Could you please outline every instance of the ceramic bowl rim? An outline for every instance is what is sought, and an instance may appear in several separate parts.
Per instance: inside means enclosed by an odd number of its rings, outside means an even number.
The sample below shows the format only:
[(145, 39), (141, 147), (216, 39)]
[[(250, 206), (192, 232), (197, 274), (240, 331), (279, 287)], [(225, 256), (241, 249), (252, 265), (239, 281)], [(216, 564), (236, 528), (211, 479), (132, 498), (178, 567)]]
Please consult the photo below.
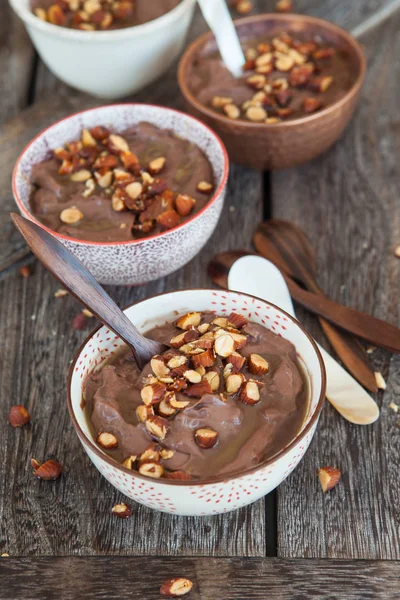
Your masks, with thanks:
[(134, 41), (143, 35), (150, 35), (157, 32), (161, 28), (168, 27), (175, 18), (179, 18), (180, 13), (184, 13), (196, 0), (183, 0), (175, 7), (159, 17), (148, 22), (142, 24), (124, 28), (105, 31), (87, 31), (72, 29), (66, 27), (62, 27), (42, 20), (35, 15), (19, 0), (8, 0), (15, 13), (28, 25), (31, 26), (44, 33), (52, 35), (54, 37), (60, 37), (72, 41), (77, 41), (81, 43), (117, 42), (121, 40)]
[[(224, 190), (226, 186), (228, 178), (230, 165), (227, 151), (225, 146), (216, 132), (210, 127), (197, 118), (178, 110), (153, 104), (141, 103), (128, 103), (114, 103), (102, 105), (76, 112), (60, 119), (39, 132), (25, 147), (19, 155), (15, 164), (12, 175), (12, 190), (15, 201), (22, 214), (46, 231), (59, 239), (75, 243), (79, 245), (101, 247), (116, 247), (133, 245), (139, 246), (153, 240), (170, 235), (192, 223), (201, 216), (215, 204)], [(33, 213), (25, 207), (20, 198), (18, 192), (17, 176), (19, 171), (21, 162), (29, 148), (35, 144), (39, 138), (43, 136), (52, 128), (67, 120), (76, 118), (83, 114), (102, 109), (112, 108), (119, 109), (128, 107), (134, 109), (139, 106), (167, 111), (193, 120), (209, 131), (222, 153), (223, 159), (223, 172), (220, 184), (214, 191), (212, 196), (201, 210), (182, 223), (173, 228), (166, 231), (142, 238), (132, 240), (103, 242), (78, 239), (73, 237), (61, 234), (49, 228), (39, 221)], [(210, 160), (206, 160), (213, 166)]]
[[(318, 359), (321, 375), (321, 389), (317, 405), (307, 425), (288, 445), (264, 462), (248, 470), (230, 476), (225, 475), (198, 481), (193, 480), (151, 479), (155, 484), (160, 483), (164, 485), (179, 486), (201, 486), (232, 481), (253, 474), (277, 461), (295, 447), (307, 434), (312, 428), (318, 419), (324, 404), (326, 389), (326, 373), (323, 359), (315, 341), (302, 324), (294, 317), (276, 305), (260, 298), (241, 292), (226, 290), (235, 294), (239, 294), (248, 298), (255, 299), (267, 304), (285, 315), (287, 319), (293, 322), (309, 340)], [(111, 466), (125, 474), (133, 475), (139, 479), (148, 482), (149, 478), (142, 475), (137, 471), (132, 471), (102, 452), (96, 445), (93, 440), (88, 438), (79, 425), (72, 405), (71, 386), (74, 370), (79, 357), (85, 346), (103, 326), (102, 323), (88, 335), (75, 353), (69, 369), (67, 384), (67, 403), (70, 416), (75, 430), (82, 444), (89, 446), (91, 452)], [(132, 303), (126, 306), (123, 311), (157, 297), (184, 292), (203, 291), (215, 294), (215, 289), (207, 288), (191, 288), (189, 289), (158, 293), (141, 300)]]
[(213, 34), (209, 32), (201, 35), (188, 46), (180, 60), (178, 68), (178, 84), (181, 92), (186, 101), (196, 109), (199, 113), (220, 123), (226, 124), (234, 122), (235, 127), (241, 127), (249, 129), (261, 127), (266, 128), (288, 128), (312, 122), (329, 115), (334, 111), (349, 102), (360, 91), (366, 72), (366, 59), (360, 43), (348, 32), (342, 28), (326, 20), (316, 17), (294, 13), (289, 14), (269, 13), (265, 13), (234, 20), (235, 26), (239, 26), (266, 21), (271, 19), (284, 22), (297, 20), (304, 23), (318, 25), (322, 31), (327, 30), (338, 34), (341, 38), (346, 40), (355, 52), (359, 63), (357, 76), (352, 86), (343, 97), (319, 111), (314, 113), (286, 121), (275, 123), (264, 123), (230, 119), (226, 116), (216, 112), (199, 102), (190, 90), (187, 84), (185, 74), (188, 64), (194, 54), (212, 38)]

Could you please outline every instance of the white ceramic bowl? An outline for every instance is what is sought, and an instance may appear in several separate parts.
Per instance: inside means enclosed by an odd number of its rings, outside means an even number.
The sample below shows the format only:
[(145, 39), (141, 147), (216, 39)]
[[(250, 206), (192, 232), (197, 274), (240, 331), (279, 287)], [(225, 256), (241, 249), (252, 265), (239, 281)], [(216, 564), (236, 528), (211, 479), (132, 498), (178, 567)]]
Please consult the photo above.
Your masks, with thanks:
[[(67, 117), (38, 134), (24, 150), (18, 159), (13, 172), (13, 195), (21, 213), (54, 235), (84, 263), (101, 284), (134, 285), (145, 283), (166, 276), (189, 262), (203, 247), (216, 227), (223, 205), (229, 168), (229, 162), (225, 148), (219, 138), (210, 128), (194, 118), (178, 111), (161, 107), (139, 104), (120, 104), (96, 108)], [(47, 228), (32, 215), (29, 202), (32, 187), (29, 182), (32, 166), (49, 156), (49, 150), (62, 146), (68, 141), (79, 139), (82, 129), (102, 124), (114, 131), (120, 132), (142, 121), (148, 121), (161, 128), (173, 130), (178, 135), (193, 142), (205, 153), (213, 168), (215, 183), (215, 194), (200, 211), (184, 222), (171, 230), (141, 239), (122, 242), (92, 242), (79, 240), (59, 234)]]
[(260, 324), (291, 341), (295, 346), (306, 376), (310, 392), (309, 408), (301, 430), (294, 440), (276, 455), (261, 465), (251, 469), (242, 475), (216, 478), (207, 482), (180, 481), (163, 479), (158, 480), (147, 478), (116, 463), (99, 448), (92, 438), (81, 403), (83, 384), (88, 373), (101, 367), (101, 363), (116, 351), (123, 344), (119, 338), (103, 326), (91, 334), (78, 351), (70, 368), (68, 384), (68, 405), (73, 424), (84, 449), (100, 473), (114, 486), (128, 497), (151, 508), (172, 514), (201, 516), (227, 512), (254, 502), (275, 488), (291, 473), (303, 456), (314, 434), (325, 397), (325, 371), (322, 359), (314, 341), (296, 319), (270, 303), (238, 292), (203, 289), (178, 291), (156, 296), (128, 307), (125, 312), (142, 333), (155, 326), (176, 319), (176, 312), (181, 313), (198, 310), (209, 310), (222, 315), (235, 311), (245, 315), (250, 320)]
[(196, 0), (183, 0), (177, 7), (160, 17), (142, 25), (117, 30), (88, 32), (57, 26), (39, 19), (30, 10), (30, 0), (9, 0), (11, 6), (24, 23), (33, 43), (43, 61), (56, 76), (66, 83), (82, 91), (104, 98), (118, 98), (138, 91), (164, 73), (178, 56), (182, 49), (192, 17)]

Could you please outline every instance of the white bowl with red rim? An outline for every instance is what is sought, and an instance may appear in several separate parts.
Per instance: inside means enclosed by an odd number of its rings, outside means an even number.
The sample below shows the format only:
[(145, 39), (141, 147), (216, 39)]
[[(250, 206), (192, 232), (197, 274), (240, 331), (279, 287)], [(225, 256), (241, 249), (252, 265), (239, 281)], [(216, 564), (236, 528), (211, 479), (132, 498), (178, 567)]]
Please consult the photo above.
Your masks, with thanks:
[(83, 384), (88, 374), (101, 367), (103, 362), (116, 352), (124, 344), (119, 338), (104, 326), (99, 327), (86, 340), (76, 354), (69, 371), (68, 386), (68, 405), (72, 421), (80, 441), (94, 465), (109, 482), (129, 498), (148, 507), (172, 514), (201, 516), (228, 512), (254, 502), (277, 487), (299, 463), (307, 449), (316, 429), (325, 394), (325, 371), (322, 359), (314, 341), (298, 321), (279, 308), (265, 301), (239, 292), (198, 289), (172, 292), (155, 296), (128, 307), (124, 312), (143, 334), (154, 327), (175, 320), (177, 315), (192, 311), (211, 311), (219, 315), (228, 315), (234, 310), (295, 344), (299, 361), (303, 368), (309, 391), (309, 399), (306, 417), (297, 436), (284, 448), (273, 457), (261, 464), (237, 475), (218, 477), (204, 481), (184, 481), (148, 478), (115, 462), (98, 446), (93, 438), (82, 403)]
[[(119, 104), (95, 108), (72, 115), (52, 125), (37, 135), (25, 148), (16, 163), (13, 174), (12, 185), (14, 198), (22, 215), (28, 218), (53, 235), (78, 257), (101, 284), (138, 285), (163, 277), (184, 266), (202, 249), (215, 229), (223, 207), (229, 170), (229, 160), (224, 146), (219, 138), (210, 128), (194, 118), (179, 111), (163, 107), (141, 104)], [(83, 241), (57, 233), (47, 228), (32, 214), (29, 200), (32, 190), (30, 175), (33, 165), (49, 157), (51, 150), (64, 145), (68, 141), (80, 139), (82, 129), (102, 125), (114, 132), (122, 132), (142, 121), (147, 121), (162, 129), (167, 129), (194, 143), (203, 151), (213, 169), (215, 189), (212, 197), (201, 210), (173, 229), (141, 239), (119, 242), (99, 242)]]
[(66, 83), (80, 90), (102, 98), (112, 99), (119, 98), (138, 91), (162, 75), (171, 65), (182, 50), (195, 8), (195, 0), (182, 0), (178, 6), (158, 18), (143, 24), (132, 27), (103, 31), (85, 31), (58, 26), (42, 20), (32, 13), (29, 0), (9, 0), (10, 4), (17, 15), (21, 18), (34, 45), (43, 61), (56, 76)]

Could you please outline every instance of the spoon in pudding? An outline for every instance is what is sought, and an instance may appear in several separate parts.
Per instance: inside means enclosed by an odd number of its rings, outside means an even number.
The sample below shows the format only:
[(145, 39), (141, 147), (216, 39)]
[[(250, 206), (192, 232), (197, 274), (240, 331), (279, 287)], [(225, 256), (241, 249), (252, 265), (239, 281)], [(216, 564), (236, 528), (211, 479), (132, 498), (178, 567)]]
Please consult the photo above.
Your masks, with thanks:
[(154, 355), (162, 353), (167, 348), (162, 344), (144, 337), (106, 292), (86, 268), (72, 253), (51, 234), (27, 219), (11, 212), (11, 219), (26, 241), (31, 250), (42, 263), (67, 290), (84, 305), (105, 325), (117, 334), (130, 348), (140, 371)]
[(198, 0), (203, 16), (213, 33), (221, 56), (224, 63), (234, 77), (240, 77), (242, 74), (242, 68), (245, 63), (245, 59), (235, 27), (227, 7), (225, 0)]

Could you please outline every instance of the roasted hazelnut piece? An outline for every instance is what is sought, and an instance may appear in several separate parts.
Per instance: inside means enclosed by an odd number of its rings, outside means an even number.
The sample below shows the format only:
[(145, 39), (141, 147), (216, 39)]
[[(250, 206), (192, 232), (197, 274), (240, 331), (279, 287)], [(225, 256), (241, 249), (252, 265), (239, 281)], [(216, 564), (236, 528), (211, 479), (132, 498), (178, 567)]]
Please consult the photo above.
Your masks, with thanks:
[(208, 194), (213, 191), (214, 187), (210, 182), (204, 181), (200, 181), (197, 185), (197, 190), (202, 193), (207, 194)]
[(245, 381), (245, 376), (241, 373), (232, 373), (226, 378), (225, 383), (226, 391), (228, 395), (233, 395), (237, 393), (240, 389), (242, 385)]
[(181, 220), (179, 214), (174, 210), (168, 210), (158, 215), (157, 220), (158, 224), (165, 229), (171, 229), (175, 227), (180, 224)]
[(268, 361), (258, 354), (253, 353), (248, 356), (248, 367), (250, 372), (255, 375), (263, 375), (267, 373), (269, 369), (269, 365)]
[(214, 371), (210, 371), (206, 373), (205, 374), (203, 378), (209, 383), (209, 384), (213, 392), (217, 391), (220, 387), (220, 376), (218, 372)]
[(201, 428), (195, 431), (195, 438), (198, 445), (203, 449), (208, 449), (213, 448), (216, 444), (218, 440), (218, 432), (209, 427)]
[(235, 352), (230, 355), (226, 358), (227, 364), (232, 364), (232, 368), (233, 372), (237, 372), (241, 370), (246, 362), (246, 358), (236, 352)]
[(9, 422), (12, 426), (16, 428), (21, 427), (26, 425), (30, 422), (31, 418), (30, 414), (28, 412), (24, 406), (20, 405), (14, 405), (11, 409), (9, 413)]
[(195, 368), (202, 367), (200, 366), (206, 367), (210, 367), (214, 365), (215, 359), (214, 353), (212, 349), (208, 349), (200, 353), (192, 356), (192, 361)]
[(157, 479), (161, 478), (164, 474), (164, 470), (162, 466), (158, 463), (150, 460), (147, 460), (140, 463), (139, 469), (139, 473), (146, 476)]
[(118, 447), (118, 441), (115, 435), (112, 434), (107, 432), (100, 432), (97, 438), (97, 443), (101, 446), (106, 449), (114, 449)]
[(51, 459), (46, 461), (41, 465), (33, 458), (31, 461), (32, 468), (34, 469), (34, 475), (39, 478), (45, 480), (55, 480), (61, 475), (62, 471), (62, 467), (60, 463), (56, 461)]
[(248, 322), (247, 318), (243, 315), (239, 313), (232, 312), (229, 316), (228, 319), (229, 323), (234, 327), (238, 329), (240, 329), (244, 327)]
[(190, 580), (186, 578), (181, 577), (177, 578), (170, 579), (166, 581), (161, 585), (160, 590), (160, 594), (167, 597), (174, 598), (178, 597), (183, 596), (190, 592), (193, 586), (193, 584)]
[(304, 111), (306, 114), (310, 114), (319, 110), (322, 108), (322, 102), (321, 100), (317, 98), (310, 97), (304, 99), (303, 104)]
[(240, 391), (239, 398), (243, 403), (249, 405), (253, 405), (257, 404), (260, 400), (260, 394), (258, 385), (254, 382), (249, 381), (243, 385)]
[[(191, 327), (196, 327), (200, 324), (202, 315), (200, 312), (192, 312), (186, 314), (179, 318), (176, 322), (176, 326), (181, 329), (187, 330)], [(190, 340), (185, 340), (188, 341)]]
[(190, 474), (182, 470), (177, 470), (179, 471), (166, 471), (164, 475), (166, 479), (185, 480), (190, 480), (191, 478)]
[(137, 459), (137, 456), (135, 455), (131, 455), (124, 460), (122, 464), (125, 467), (131, 470), (132, 470)]
[(144, 423), (150, 416), (154, 416), (154, 411), (152, 406), (151, 405), (147, 406), (144, 404), (140, 405), (136, 408), (136, 414), (139, 420), (139, 421)]
[(166, 391), (166, 385), (162, 383), (156, 382), (158, 383), (153, 383), (142, 388), (141, 393), (141, 397), (143, 402), (147, 405), (156, 404), (161, 401), (163, 396)]
[(332, 467), (323, 467), (318, 470), (318, 475), (322, 490), (325, 493), (335, 487), (339, 481), (341, 476), (341, 473), (339, 469)]
[(231, 334), (225, 333), (216, 338), (214, 348), (216, 353), (220, 356), (225, 358), (234, 352), (235, 348), (235, 341)]
[(213, 393), (210, 385), (207, 380), (203, 380), (199, 383), (197, 383), (190, 386), (184, 391), (185, 395), (186, 395), (190, 397), (200, 398), (204, 395)]
[(168, 429), (168, 423), (165, 419), (160, 416), (151, 416), (146, 420), (145, 425), (150, 434), (162, 440), (164, 439), (167, 433)]
[(179, 194), (175, 200), (176, 211), (180, 216), (184, 217), (188, 216), (194, 207), (196, 203), (195, 199), (188, 195), (183, 194)]
[(153, 443), (140, 455), (139, 460), (140, 463), (146, 461), (151, 461), (158, 462), (160, 457), (159, 451), (159, 447), (157, 446)]
[(170, 369), (165, 364), (164, 360), (162, 356), (156, 355), (151, 360), (151, 367), (154, 374), (158, 377), (166, 377), (170, 374)]
[(112, 509), (112, 512), (116, 517), (121, 518), (129, 518), (132, 514), (132, 510), (130, 506), (124, 503), (123, 503), (115, 505)]

